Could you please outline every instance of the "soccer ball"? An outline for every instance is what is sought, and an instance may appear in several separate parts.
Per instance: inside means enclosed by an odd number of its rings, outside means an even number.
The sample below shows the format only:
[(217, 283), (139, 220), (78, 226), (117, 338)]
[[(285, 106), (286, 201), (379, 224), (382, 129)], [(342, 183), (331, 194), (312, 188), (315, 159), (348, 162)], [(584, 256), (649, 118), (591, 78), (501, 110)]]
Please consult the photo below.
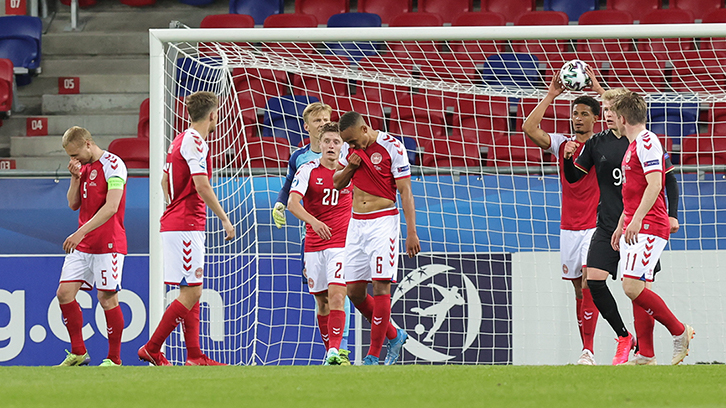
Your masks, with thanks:
[(564, 88), (573, 91), (579, 91), (591, 85), (591, 80), (585, 70), (587, 64), (580, 60), (575, 59), (568, 62), (563, 66), (559, 73), (560, 80)]

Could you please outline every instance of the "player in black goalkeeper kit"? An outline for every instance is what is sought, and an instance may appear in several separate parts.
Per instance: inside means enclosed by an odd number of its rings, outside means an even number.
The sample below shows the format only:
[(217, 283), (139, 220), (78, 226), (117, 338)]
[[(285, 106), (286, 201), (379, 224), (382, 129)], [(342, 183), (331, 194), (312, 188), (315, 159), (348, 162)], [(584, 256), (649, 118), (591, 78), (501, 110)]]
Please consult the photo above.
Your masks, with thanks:
[[(593, 80), (593, 89), (603, 96), (603, 114), (609, 129), (592, 136), (586, 143), (575, 163), (571, 158), (577, 146), (575, 142), (569, 142), (565, 149), (564, 166), (565, 175), (568, 182), (574, 183), (595, 167), (600, 193), (597, 226), (590, 245), (587, 262), (588, 268), (588, 284), (595, 304), (603, 317), (606, 319), (617, 335), (618, 346), (613, 361), (613, 365), (627, 363), (631, 351), (636, 345), (635, 339), (625, 327), (612, 294), (605, 283), (609, 274), (616, 279), (620, 254), (611, 247), (611, 237), (618, 224), (623, 208), (621, 188), (623, 182), (621, 166), (624, 155), (630, 143), (626, 137), (619, 135), (615, 129), (614, 116), (610, 108), (614, 99), (628, 91), (621, 89), (615, 89), (605, 92), (597, 82), (591, 70), (590, 75)], [(666, 187), (668, 199), (668, 207), (672, 233), (677, 231), (679, 227), (677, 217), (678, 189), (675, 177), (672, 173), (673, 166), (666, 152)], [(650, 338), (638, 338), (639, 342), (652, 342), (652, 333)], [(635, 321), (643, 321), (645, 316), (637, 316)], [(653, 318), (648, 316), (647, 320), (653, 325)], [(660, 270), (660, 261), (655, 270)]]

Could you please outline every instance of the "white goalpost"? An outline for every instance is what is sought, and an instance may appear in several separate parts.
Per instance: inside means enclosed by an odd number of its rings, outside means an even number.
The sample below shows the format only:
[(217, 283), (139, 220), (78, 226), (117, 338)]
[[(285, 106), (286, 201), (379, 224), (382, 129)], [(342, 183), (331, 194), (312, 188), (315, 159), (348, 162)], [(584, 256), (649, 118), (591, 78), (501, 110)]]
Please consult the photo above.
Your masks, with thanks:
[[(226, 243), (216, 217), (208, 216), (206, 272), (201, 316), (202, 350), (212, 358), (229, 364), (321, 364), (325, 352), (315, 322), (314, 301), (302, 281), (300, 254), (301, 224), (288, 212), (286, 227), (278, 230), (269, 216), (284, 180), (290, 153), (308, 142), (301, 123), (302, 110), (310, 102), (321, 101), (333, 107), (333, 121), (348, 110), (358, 110), (372, 127), (386, 131), (404, 142), (412, 165), (412, 182), (422, 254), (413, 259), (401, 258), (398, 282), (392, 289), (392, 322), (410, 334), (400, 360), (405, 364), (565, 364), (575, 362), (581, 349), (571, 284), (562, 280), (559, 256), (560, 185), (556, 160), (527, 141), (520, 124), (543, 96), (554, 73), (568, 60), (579, 58), (594, 67), (604, 88), (623, 86), (642, 94), (649, 105), (649, 125), (673, 157), (680, 189), (679, 210), (680, 231), (671, 237), (654, 288), (679, 316), (697, 331), (688, 363), (726, 361), (725, 279), (718, 274), (726, 259), (726, 87), (726, 24), (675, 25), (252, 29), (150, 29), (150, 331), (154, 329), (173, 294), (163, 283), (159, 219), (163, 211), (161, 176), (167, 144), (188, 125), (183, 97), (200, 89), (216, 93), (220, 99), (219, 124), (208, 140), (214, 168), (212, 184), (237, 230), (237, 239)], [(578, 96), (595, 92), (564, 92), (543, 119), (542, 128), (551, 133), (570, 133), (570, 103)], [(595, 337), (595, 353), (601, 364), (610, 360), (615, 349), (611, 327), (601, 318)], [(357, 315), (349, 338), (355, 359), (359, 361), (368, 346), (369, 325)], [(632, 331), (632, 307), (615, 280), (609, 283), (625, 322)], [(178, 329), (166, 344), (166, 356), (175, 363), (184, 362), (183, 337)], [(670, 335), (656, 324), (656, 354), (671, 353)], [(594, 131), (606, 128), (601, 120)]]

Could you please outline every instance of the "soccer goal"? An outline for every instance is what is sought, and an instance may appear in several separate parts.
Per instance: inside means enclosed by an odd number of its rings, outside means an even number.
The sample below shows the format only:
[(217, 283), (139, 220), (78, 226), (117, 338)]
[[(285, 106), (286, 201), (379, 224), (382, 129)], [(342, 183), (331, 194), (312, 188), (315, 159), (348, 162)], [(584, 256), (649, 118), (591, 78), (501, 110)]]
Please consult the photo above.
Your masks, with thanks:
[[(237, 229), (237, 239), (225, 243), (221, 225), (210, 215), (207, 231), (207, 270), (202, 305), (202, 348), (211, 358), (231, 364), (320, 364), (325, 353), (317, 331), (313, 301), (301, 279), (300, 223), (288, 212), (286, 228), (277, 230), (269, 215), (283, 181), (290, 152), (308, 142), (300, 116), (306, 104), (319, 100), (333, 107), (333, 121), (348, 109), (360, 112), (371, 126), (401, 139), (412, 163), (418, 232), (424, 252), (414, 259), (403, 258), (392, 296), (392, 321), (410, 335), (401, 359), (404, 364), (563, 364), (575, 362), (581, 348), (571, 284), (562, 280), (559, 253), (560, 188), (556, 160), (529, 142), (521, 129), (522, 122), (545, 93), (551, 78), (567, 60), (580, 59), (594, 67), (604, 88), (624, 86), (645, 96), (649, 104), (649, 125), (676, 161), (680, 191), (679, 212), (680, 230), (672, 236), (654, 287), (677, 314), (698, 331), (687, 363), (725, 361), (726, 314), (722, 295), (726, 288), (721, 272), (726, 264), (726, 69), (726, 24), (604, 26), (251, 29), (193, 29), (151, 30), (150, 241), (150, 321), (153, 330), (170, 296), (163, 283), (158, 221), (164, 204), (159, 182), (167, 143), (189, 123), (183, 105), (184, 96), (198, 90), (214, 91), (220, 98), (220, 124), (209, 140), (214, 166), (213, 185)], [(595, 92), (564, 92), (546, 115), (541, 127), (548, 132), (570, 134), (570, 103), (577, 96)], [(615, 350), (612, 331), (602, 318), (596, 333), (595, 353), (604, 364)], [(367, 347), (368, 325), (357, 316), (350, 338), (356, 360)], [(616, 280), (609, 282), (624, 319), (632, 331), (632, 307)], [(181, 333), (174, 334), (165, 348), (170, 361), (184, 361)], [(672, 348), (667, 331), (656, 324), (656, 353), (668, 355)]]

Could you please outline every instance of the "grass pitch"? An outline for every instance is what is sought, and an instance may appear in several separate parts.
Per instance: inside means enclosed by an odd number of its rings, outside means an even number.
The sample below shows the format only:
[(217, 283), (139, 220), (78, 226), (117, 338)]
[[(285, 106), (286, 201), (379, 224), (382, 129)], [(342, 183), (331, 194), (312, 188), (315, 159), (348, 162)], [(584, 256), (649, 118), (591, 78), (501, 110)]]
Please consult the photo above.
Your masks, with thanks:
[(66, 368), (44, 367), (0, 367), (0, 406), (5, 407), (188, 407), (320, 407), (329, 406), (370, 408), (374, 407), (527, 407), (698, 407), (726, 405), (726, 365), (684, 365), (647, 367), (577, 366), (456, 366), (324, 367), (320, 366), (294, 367), (80, 367)]

